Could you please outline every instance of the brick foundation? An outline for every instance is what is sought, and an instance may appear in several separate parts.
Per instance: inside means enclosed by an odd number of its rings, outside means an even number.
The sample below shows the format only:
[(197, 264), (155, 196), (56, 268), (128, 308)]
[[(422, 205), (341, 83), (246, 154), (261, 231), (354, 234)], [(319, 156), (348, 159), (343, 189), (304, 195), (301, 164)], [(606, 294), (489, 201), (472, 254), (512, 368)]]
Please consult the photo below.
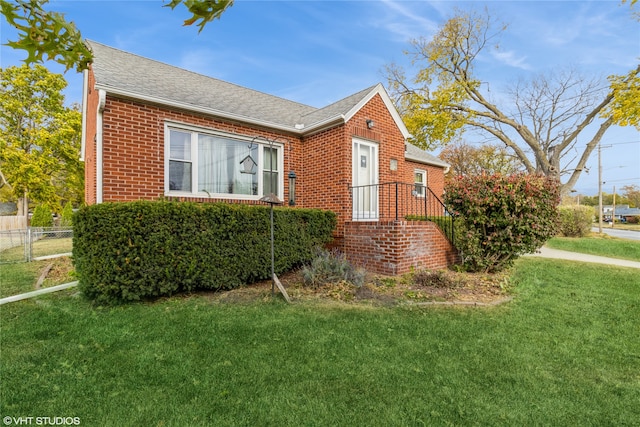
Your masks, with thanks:
[(350, 261), (365, 268), (369, 271), (381, 274), (394, 275), (403, 274), (413, 269), (443, 269), (460, 261), (458, 252), (434, 223), (423, 221), (409, 221), (401, 220), (384, 222), (346, 222), (345, 227), (345, 236), (337, 245), (344, 252)]

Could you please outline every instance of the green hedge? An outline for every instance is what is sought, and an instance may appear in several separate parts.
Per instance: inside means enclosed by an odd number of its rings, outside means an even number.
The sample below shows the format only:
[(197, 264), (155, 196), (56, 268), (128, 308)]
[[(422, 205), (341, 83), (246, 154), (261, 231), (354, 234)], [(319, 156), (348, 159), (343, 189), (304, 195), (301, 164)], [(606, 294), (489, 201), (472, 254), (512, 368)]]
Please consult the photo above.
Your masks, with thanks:
[[(115, 303), (169, 295), (180, 292), (202, 289), (230, 289), (270, 277), (270, 207), (216, 203), (162, 202), (105, 203), (82, 208), (74, 216), (73, 257), (80, 288), (87, 296), (100, 302)], [(281, 273), (310, 260), (313, 254), (313, 248), (329, 241), (336, 222), (335, 213), (316, 210), (276, 208), (274, 212), (275, 234), (275, 273)]]
[(594, 211), (593, 207), (587, 206), (559, 206), (559, 212), (560, 220), (558, 234), (565, 237), (584, 237), (590, 234), (592, 225), (594, 220)]

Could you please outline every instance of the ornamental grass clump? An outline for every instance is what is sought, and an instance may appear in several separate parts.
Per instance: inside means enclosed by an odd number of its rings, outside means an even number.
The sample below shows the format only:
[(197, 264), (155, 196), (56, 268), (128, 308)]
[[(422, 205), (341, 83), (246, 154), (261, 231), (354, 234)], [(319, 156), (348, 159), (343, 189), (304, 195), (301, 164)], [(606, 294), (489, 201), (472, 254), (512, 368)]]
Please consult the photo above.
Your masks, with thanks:
[(556, 180), (540, 175), (517, 174), (507, 176), (498, 174), (497, 175), (462, 176), (452, 179), (445, 188), (445, 203), (454, 214), (456, 230), (456, 246), (462, 254), (463, 266), (468, 271), (481, 272), (498, 272), (509, 266), (521, 255), (535, 252), (550, 238), (556, 234), (558, 227), (559, 186)]
[(323, 249), (318, 251), (309, 265), (305, 265), (302, 270), (303, 279), (304, 285), (314, 288), (318, 288), (327, 285), (343, 282), (347, 282), (359, 287), (363, 285), (365, 278), (365, 271), (354, 266), (347, 260), (344, 254), (337, 251), (328, 251)]

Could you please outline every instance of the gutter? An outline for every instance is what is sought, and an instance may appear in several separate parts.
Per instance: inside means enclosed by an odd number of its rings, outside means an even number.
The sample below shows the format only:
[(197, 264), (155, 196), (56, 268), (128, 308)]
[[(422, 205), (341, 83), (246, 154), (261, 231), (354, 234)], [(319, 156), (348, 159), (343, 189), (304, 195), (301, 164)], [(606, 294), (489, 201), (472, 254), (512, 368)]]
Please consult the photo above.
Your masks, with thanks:
[(214, 116), (221, 118), (268, 128), (286, 132), (302, 136), (302, 132), (294, 127), (275, 124), (270, 122), (255, 119), (244, 116), (221, 111), (211, 108), (200, 107), (185, 103), (178, 102), (156, 97), (141, 95), (136, 93), (103, 85), (96, 84), (96, 88), (103, 92), (129, 99), (149, 102), (158, 105), (201, 113)]
[(444, 162), (440, 163), (441, 162), (432, 162), (416, 156), (412, 156), (411, 154), (406, 154), (405, 152), (405, 159), (428, 165), (440, 167), (444, 168), (444, 173), (446, 174), (450, 169), (450, 165)]
[(342, 115), (332, 117), (321, 122), (316, 123), (311, 126), (307, 128), (303, 127), (299, 133), (300, 136), (309, 136), (311, 135), (333, 127), (338, 124), (346, 123), (345, 115), (341, 114)]
[(102, 85), (96, 84), (96, 88), (101, 93), (117, 96), (133, 100), (143, 101), (167, 107), (171, 107), (175, 108), (209, 115), (238, 122), (244, 123), (285, 132), (299, 136), (306, 136), (317, 133), (341, 123), (346, 123), (346, 118), (344, 114), (332, 117), (307, 127), (299, 125), (289, 126), (276, 124), (267, 121), (259, 120), (242, 115), (234, 114), (210, 108), (201, 107), (157, 97), (142, 95), (129, 91), (111, 87), (107, 85)]
[(86, 123), (87, 101), (88, 77), (88, 70), (83, 70), (83, 78), (82, 101), (82, 111), (81, 134), (81, 144), (80, 161), (85, 161), (85, 150), (86, 144), (85, 140), (86, 136)]
[(98, 106), (96, 126), (96, 199), (96, 203), (103, 203), (103, 115), (106, 103), (106, 92), (101, 89), (98, 92)]

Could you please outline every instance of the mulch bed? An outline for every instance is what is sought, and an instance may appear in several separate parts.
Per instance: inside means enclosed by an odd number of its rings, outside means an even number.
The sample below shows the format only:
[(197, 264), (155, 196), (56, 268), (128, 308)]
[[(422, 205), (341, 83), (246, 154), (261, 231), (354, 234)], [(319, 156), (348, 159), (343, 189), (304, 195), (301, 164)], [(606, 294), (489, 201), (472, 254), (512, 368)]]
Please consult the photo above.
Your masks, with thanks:
[[(463, 273), (446, 270), (438, 271), (420, 271), (399, 276), (367, 275), (364, 286), (357, 286), (343, 281), (313, 288), (304, 285), (301, 273), (297, 271), (288, 273), (279, 277), (293, 303), (305, 301), (324, 302), (338, 302), (350, 305), (366, 305), (393, 306), (406, 304), (429, 305), (495, 305), (510, 300), (508, 273), (493, 274)], [(272, 298), (272, 282), (267, 280), (229, 291), (198, 293), (206, 295), (214, 301), (222, 303), (249, 303)], [(282, 297), (276, 287), (274, 292), (277, 297)]]

